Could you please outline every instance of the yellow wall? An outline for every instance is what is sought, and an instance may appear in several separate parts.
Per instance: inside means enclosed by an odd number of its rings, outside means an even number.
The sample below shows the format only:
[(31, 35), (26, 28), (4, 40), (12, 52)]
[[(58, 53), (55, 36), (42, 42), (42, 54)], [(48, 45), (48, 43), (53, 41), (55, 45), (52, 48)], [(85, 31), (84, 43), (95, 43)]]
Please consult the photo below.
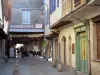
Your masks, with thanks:
[[(72, 25), (71, 25), (67, 27), (63, 27), (65, 28), (60, 30), (59, 39), (60, 47), (61, 59), (61, 63), (64, 64), (64, 50), (62, 38), (64, 35), (66, 38), (66, 59), (67, 65), (69, 65), (73, 67), (77, 67), (75, 65), (76, 63), (75, 58), (75, 54), (72, 54), (72, 50), (71, 53), (70, 53), (69, 49), (70, 51), (69, 45), (69, 41), (68, 43), (69, 39), (69, 34), (71, 37), (71, 44), (74, 43), (75, 43), (75, 33)], [(69, 53), (70, 55), (71, 54), (71, 59), (70, 57)], [(71, 62), (70, 63), (70, 61), (71, 61)]]

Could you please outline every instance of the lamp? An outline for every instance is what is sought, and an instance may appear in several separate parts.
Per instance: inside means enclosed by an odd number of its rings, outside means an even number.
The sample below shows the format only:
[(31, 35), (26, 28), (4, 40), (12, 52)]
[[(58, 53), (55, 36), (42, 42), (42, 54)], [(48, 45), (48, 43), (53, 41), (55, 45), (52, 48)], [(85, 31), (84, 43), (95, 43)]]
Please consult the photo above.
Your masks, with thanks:
[(41, 19), (43, 19), (44, 15), (43, 10), (40, 15)]

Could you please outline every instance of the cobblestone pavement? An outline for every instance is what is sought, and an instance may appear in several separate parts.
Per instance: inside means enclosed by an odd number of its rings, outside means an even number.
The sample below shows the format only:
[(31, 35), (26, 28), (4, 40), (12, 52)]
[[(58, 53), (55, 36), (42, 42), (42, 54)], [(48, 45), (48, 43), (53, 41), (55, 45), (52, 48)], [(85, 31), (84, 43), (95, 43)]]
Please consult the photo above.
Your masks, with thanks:
[(0, 63), (0, 75), (12, 75), (15, 62), (15, 59), (11, 59), (7, 62), (3, 61)]
[[(57, 68), (52, 68), (51, 62), (47, 62), (47, 61), (40, 58), (34, 58), (36, 59), (32, 58), (24, 58), (26, 59), (22, 59), (20, 60), (19, 71), (20, 72), (19, 75), (76, 75), (74, 71), (73, 70), (69, 70), (69, 68), (66, 69), (68, 70), (64, 70), (63, 72), (58, 72)], [(80, 73), (77, 74), (80, 75), (84, 75), (86, 74)]]
[[(13, 59), (9, 60), (9, 62), (8, 63), (4, 62), (5, 63), (0, 64), (0, 75), (76, 75), (73, 71), (72, 69), (70, 72), (69, 68), (68, 68), (62, 72), (58, 72), (57, 68), (52, 68), (51, 62), (49, 62), (41, 58), (25, 58), (23, 59), (17, 59), (20, 61), (16, 61)], [(77, 74), (80, 75), (84, 75), (86, 74), (80, 73)]]

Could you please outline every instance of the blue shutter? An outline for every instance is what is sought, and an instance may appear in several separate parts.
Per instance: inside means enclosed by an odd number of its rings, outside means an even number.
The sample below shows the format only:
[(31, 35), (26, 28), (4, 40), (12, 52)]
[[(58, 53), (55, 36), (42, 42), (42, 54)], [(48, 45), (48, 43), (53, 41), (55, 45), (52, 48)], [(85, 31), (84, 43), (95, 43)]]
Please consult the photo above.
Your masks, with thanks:
[(54, 3), (55, 5), (54, 0), (52, 2), (53, 10), (54, 12)]
[(57, 0), (57, 7), (59, 7), (59, 0)]
[(30, 24), (30, 11), (22, 11), (22, 24)]
[(56, 9), (56, 0), (53, 0), (53, 11), (57, 10)]
[(52, 6), (51, 3), (52, 5), (51, 1), (53, 0), (49, 0), (49, 5), (50, 13), (52, 13)]
[(44, 4), (44, 0), (42, 0), (42, 4)]
[(56, 0), (54, 0), (54, 12), (56, 9)]
[(25, 15), (24, 17), (25, 13), (26, 12), (22, 11), (22, 24), (26, 23), (25, 22)]
[(54, 10), (55, 12), (56, 6), (56, 0), (49, 0), (50, 10), (51, 14)]
[(29, 10), (27, 14), (28, 18), (27, 17), (28, 21), (27, 23), (30, 24), (30, 12)]
[(51, 0), (52, 11), (52, 13), (54, 8), (53, 5), (53, 0)]

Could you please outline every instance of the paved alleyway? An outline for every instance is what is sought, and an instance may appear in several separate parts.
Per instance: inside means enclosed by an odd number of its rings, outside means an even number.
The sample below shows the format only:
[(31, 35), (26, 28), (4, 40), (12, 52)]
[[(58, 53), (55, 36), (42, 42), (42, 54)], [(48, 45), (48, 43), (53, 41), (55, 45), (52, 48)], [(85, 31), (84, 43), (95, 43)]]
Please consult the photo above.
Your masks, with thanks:
[[(51, 63), (52, 62), (47, 62), (46, 60), (39, 58), (34, 58), (36, 59), (32, 58), (27, 58), (23, 59), (18, 60), (20, 61), (19, 64), (20, 65), (17, 64), (18, 67), (19, 66), (17, 69), (19, 73), (13, 73), (15, 68), (15, 64), (16, 64), (14, 59), (11, 59), (8, 63), (4, 63), (0, 64), (0, 75), (76, 75), (74, 73), (67, 70), (66, 72), (66, 70), (63, 72), (59, 72), (58, 73), (57, 68), (52, 68)], [(82, 75), (84, 74), (80, 74), (78, 75)]]
[(0, 62), (0, 75), (12, 75), (15, 62), (15, 59), (11, 59), (7, 62), (4, 61)]

